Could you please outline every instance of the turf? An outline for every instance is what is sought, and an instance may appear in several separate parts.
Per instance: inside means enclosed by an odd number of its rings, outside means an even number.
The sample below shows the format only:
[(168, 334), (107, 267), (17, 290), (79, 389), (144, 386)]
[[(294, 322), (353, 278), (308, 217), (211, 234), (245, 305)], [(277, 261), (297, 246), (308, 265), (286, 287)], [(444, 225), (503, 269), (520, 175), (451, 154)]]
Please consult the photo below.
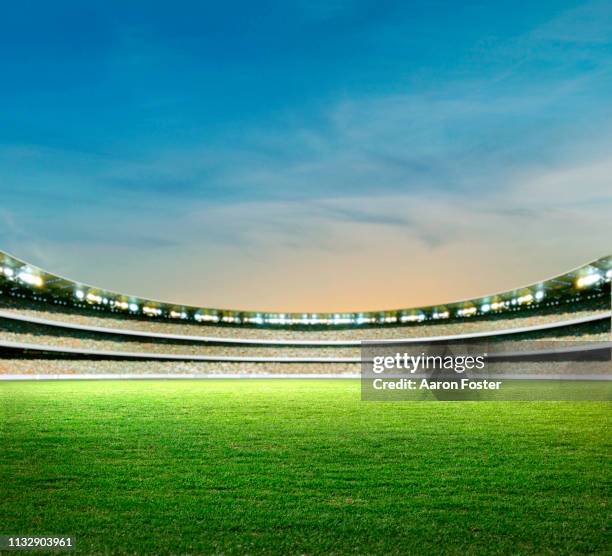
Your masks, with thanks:
[(1, 439), (0, 534), (74, 535), (79, 553), (327, 554), (604, 553), (610, 548), (609, 523), (611, 405), (607, 402), (360, 402), (358, 380), (206, 380), (202, 381), (118, 381), (10, 382), (0, 383)]

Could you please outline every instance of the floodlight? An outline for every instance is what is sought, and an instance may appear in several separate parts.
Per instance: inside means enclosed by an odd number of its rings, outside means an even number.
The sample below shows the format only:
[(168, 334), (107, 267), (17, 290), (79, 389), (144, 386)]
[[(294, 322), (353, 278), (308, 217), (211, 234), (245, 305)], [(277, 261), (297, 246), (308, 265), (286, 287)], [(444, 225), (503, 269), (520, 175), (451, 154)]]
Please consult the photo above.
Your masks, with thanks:
[(582, 288), (591, 286), (599, 282), (602, 278), (601, 274), (597, 273), (593, 273), (585, 276), (580, 277), (576, 282), (576, 288)]
[[(422, 313), (418, 313), (420, 314), (416, 314), (404, 315), (400, 318), (401, 322), (421, 322), (425, 319), (425, 315)], [(389, 322), (388, 319), (384, 319), (388, 322)]]
[(467, 307), (469, 308), (460, 309), (457, 311), (457, 315), (462, 317), (466, 317), (473, 316), (477, 311), (476, 307)]
[(43, 285), (43, 279), (39, 276), (31, 274), (26, 271), (22, 271), (16, 276), (19, 280), (33, 286), (40, 287)]
[(98, 303), (98, 304), (102, 302), (102, 297), (92, 293), (88, 293), (86, 296), (86, 300), (92, 303)]

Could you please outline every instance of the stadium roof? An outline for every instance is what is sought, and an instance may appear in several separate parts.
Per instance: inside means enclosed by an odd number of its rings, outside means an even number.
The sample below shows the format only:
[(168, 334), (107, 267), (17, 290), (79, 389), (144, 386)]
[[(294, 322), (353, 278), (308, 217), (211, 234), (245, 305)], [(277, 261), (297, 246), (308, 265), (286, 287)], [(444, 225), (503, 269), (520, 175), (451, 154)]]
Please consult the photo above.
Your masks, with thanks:
[(429, 306), (376, 311), (348, 312), (270, 312), (198, 307), (150, 299), (109, 290), (62, 277), (42, 269), (0, 250), (0, 285), (12, 289), (24, 289), (56, 298), (77, 306), (91, 306), (115, 312), (152, 317), (194, 321), (203, 323), (239, 325), (244, 324), (263, 326), (304, 326), (321, 325), (346, 326), (418, 323), (427, 320), (438, 320), (452, 318), (468, 318), (473, 316), (505, 311), (554, 302), (559, 298), (598, 288), (609, 283), (612, 277), (612, 256), (603, 257), (558, 276), (511, 290), (471, 299)]

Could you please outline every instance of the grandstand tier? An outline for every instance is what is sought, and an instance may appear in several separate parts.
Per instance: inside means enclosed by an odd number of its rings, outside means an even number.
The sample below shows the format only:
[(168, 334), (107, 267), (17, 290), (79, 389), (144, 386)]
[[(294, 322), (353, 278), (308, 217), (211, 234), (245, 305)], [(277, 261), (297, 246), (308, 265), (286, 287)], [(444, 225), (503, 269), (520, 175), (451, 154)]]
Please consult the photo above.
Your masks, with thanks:
[[(604, 258), (552, 279), (507, 292), (477, 299), (432, 307), (352, 314), (342, 317), (318, 314), (316, 322), (312, 322), (312, 312), (298, 317), (282, 313), (266, 313), (262, 320), (252, 321), (251, 316), (259, 313), (224, 311), (166, 304), (110, 292), (58, 277), (0, 252), (0, 376), (108, 376), (129, 375), (158, 376), (240, 374), (316, 374), (333, 375), (359, 372), (362, 342), (373, 341), (384, 344), (426, 342), (494, 342), (511, 352), (521, 352), (542, 340), (559, 342), (564, 345), (576, 339), (606, 345), (610, 340), (611, 308), (610, 285), (612, 257)], [(215, 320), (199, 317), (213, 314), (234, 316)]]

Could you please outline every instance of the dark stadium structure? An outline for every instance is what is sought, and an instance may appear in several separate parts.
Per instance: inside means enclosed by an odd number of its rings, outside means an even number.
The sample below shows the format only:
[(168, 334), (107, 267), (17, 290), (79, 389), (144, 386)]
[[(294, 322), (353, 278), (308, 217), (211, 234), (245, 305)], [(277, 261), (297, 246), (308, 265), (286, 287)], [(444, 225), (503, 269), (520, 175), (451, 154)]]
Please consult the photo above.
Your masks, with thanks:
[(261, 373), (274, 375), (358, 373), (360, 367), (362, 342), (369, 341), (386, 344), (453, 342), (503, 342), (511, 353), (524, 340), (554, 341), (567, 347), (577, 339), (591, 342), (599, 350), (610, 346), (612, 257), (604, 257), (559, 276), (513, 290), (469, 300), (418, 308), (348, 313), (278, 313), (202, 308), (156, 301), (114, 292), (57, 276), (0, 251), (0, 377), (128, 376), (188, 376)]

